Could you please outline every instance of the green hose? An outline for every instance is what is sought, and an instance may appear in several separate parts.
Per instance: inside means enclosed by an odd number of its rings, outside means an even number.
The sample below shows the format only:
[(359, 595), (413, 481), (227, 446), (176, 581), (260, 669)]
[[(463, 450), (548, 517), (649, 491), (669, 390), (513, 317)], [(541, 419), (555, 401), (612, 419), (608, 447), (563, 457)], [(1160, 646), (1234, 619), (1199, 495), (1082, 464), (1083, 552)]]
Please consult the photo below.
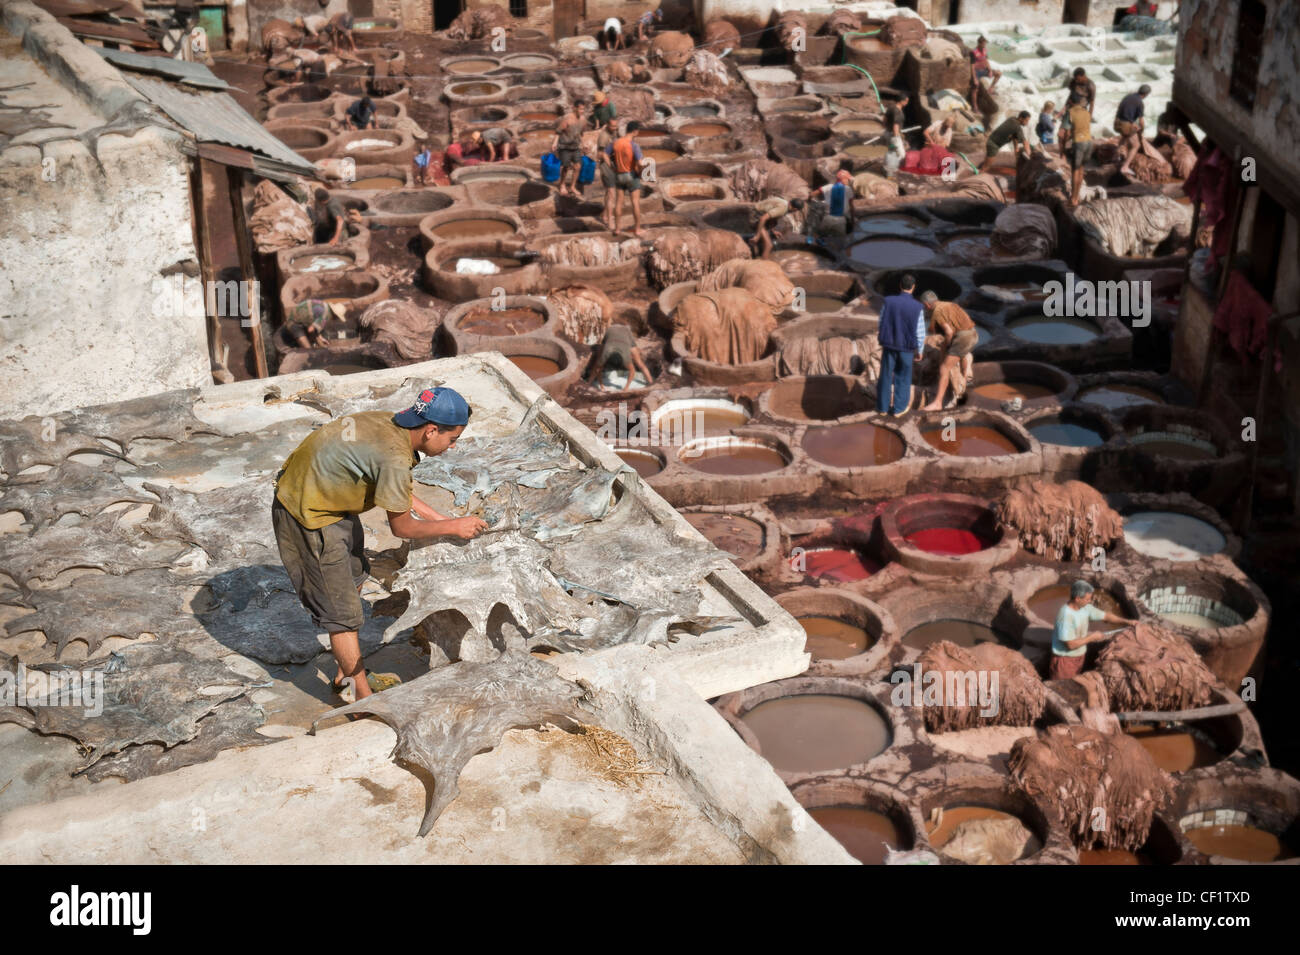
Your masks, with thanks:
[[(842, 46), (842, 60), (841, 65), (847, 65), (863, 73), (871, 83), (878, 105), (883, 105), (879, 92), (874, 81), (869, 72), (857, 65), (847, 63), (847, 51), (843, 48), (847, 45), (846, 41)], [(851, 37), (867, 37), (879, 34), (883, 28), (872, 31), (857, 33), (847, 33), (842, 35), (844, 41)]]

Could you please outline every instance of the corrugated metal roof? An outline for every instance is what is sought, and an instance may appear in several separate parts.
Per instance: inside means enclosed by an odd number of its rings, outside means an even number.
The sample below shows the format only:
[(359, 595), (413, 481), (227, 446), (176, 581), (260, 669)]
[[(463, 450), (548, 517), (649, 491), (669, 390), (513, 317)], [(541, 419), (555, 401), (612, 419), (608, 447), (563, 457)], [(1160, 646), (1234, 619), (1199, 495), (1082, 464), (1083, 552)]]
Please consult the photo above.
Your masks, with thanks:
[(121, 69), (157, 74), (187, 85), (219, 90), (229, 89), (229, 85), (217, 76), (204, 64), (179, 60), (167, 57), (145, 55), (133, 52), (103, 48), (94, 48), (103, 58)]
[(249, 150), (299, 174), (314, 177), (316, 173), (314, 165), (297, 154), (263, 127), (230, 96), (224, 93), (206, 92), (181, 88), (160, 80), (136, 75), (124, 75), (125, 79), (137, 90), (193, 135), (200, 142), (214, 142)]

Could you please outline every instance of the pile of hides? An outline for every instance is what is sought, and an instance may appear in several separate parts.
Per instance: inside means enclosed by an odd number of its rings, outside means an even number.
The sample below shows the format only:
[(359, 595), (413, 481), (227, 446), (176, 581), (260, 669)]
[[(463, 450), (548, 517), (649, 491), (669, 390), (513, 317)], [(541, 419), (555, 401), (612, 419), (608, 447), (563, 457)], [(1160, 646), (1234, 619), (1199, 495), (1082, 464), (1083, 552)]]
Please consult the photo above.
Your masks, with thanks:
[(673, 31), (656, 34), (651, 43), (648, 55), (651, 65), (674, 69), (678, 69), (685, 66), (694, 50), (694, 43), (689, 34)]
[(377, 116), (377, 122), (378, 128), (395, 130), (409, 133), (418, 143), (429, 139), (428, 132), (407, 115), (393, 117), (383, 116)]
[(628, 63), (621, 61), (616, 61), (609, 64), (606, 68), (606, 77), (609, 82), (628, 83), (632, 82), (633, 72), (632, 67)]
[(322, 177), (327, 181), (341, 181), (347, 176), (352, 174), (355, 170), (355, 160), (340, 158), (325, 158), (315, 162), (314, 166)]
[[(916, 661), (921, 680), (917, 696), (921, 700), (927, 730), (931, 732), (950, 732), (990, 725), (1031, 726), (1043, 714), (1047, 697), (1046, 689), (1033, 666), (1025, 656), (1016, 650), (993, 643), (983, 643), (967, 649), (949, 641), (941, 641), (927, 647)], [(988, 674), (987, 681), (982, 688), (977, 681), (965, 679), (967, 674)], [(995, 708), (997, 713), (984, 716), (980, 711)], [(981, 688), (989, 693), (989, 700), (980, 699)], [(993, 683), (990, 675), (997, 672), (997, 684)], [(929, 674), (936, 674), (940, 682), (933, 682)], [(953, 705), (964, 700), (967, 705)]]
[(264, 24), (261, 29), (261, 42), (263, 50), (269, 52), (278, 52), (296, 44), (300, 34), (289, 22), (282, 19), (271, 19)]
[(899, 15), (888, 18), (881, 30), (880, 38), (883, 42), (897, 49), (925, 44), (927, 39), (927, 29), (925, 21), (914, 15)]
[(899, 184), (886, 178), (866, 171), (854, 175), (852, 182), (855, 198), (871, 201), (881, 201), (899, 197)]
[(807, 199), (811, 193), (809, 186), (792, 168), (781, 163), (765, 159), (751, 159), (732, 171), (729, 177), (733, 193), (739, 201), (754, 202), (763, 198), (774, 197)]
[(820, 340), (811, 335), (792, 338), (783, 344), (777, 354), (778, 374), (783, 377), (827, 375), (860, 375), (873, 382), (878, 379), (881, 354), (878, 338), (873, 335), (859, 338), (837, 337)]
[(1186, 241), (1191, 235), (1192, 209), (1169, 197), (1152, 195), (1146, 196), (1108, 198), (1079, 206), (1074, 213), (1085, 233), (1093, 238), (1110, 254), (1123, 257), (1149, 257), (1170, 237)]
[(775, 317), (791, 305), (794, 295), (794, 285), (775, 261), (744, 258), (730, 260), (702, 277), (699, 281), (696, 291), (705, 292), (728, 288), (742, 288), (767, 306)]
[(680, 282), (698, 279), (732, 259), (749, 257), (749, 249), (744, 239), (734, 232), (718, 229), (691, 229), (681, 228), (664, 231), (656, 240), (647, 260), (647, 269), (650, 279), (661, 289)]
[(583, 285), (575, 285), (551, 292), (547, 299), (557, 313), (560, 333), (571, 340), (593, 346), (599, 343), (613, 321), (613, 304), (605, 293), (599, 289)]
[(714, 92), (720, 92), (728, 88), (729, 82), (726, 66), (717, 54), (701, 48), (693, 53), (684, 70), (685, 81), (696, 87)]
[(788, 11), (782, 13), (775, 29), (778, 42), (784, 49), (791, 50), (796, 37), (801, 36), (806, 39), (808, 35), (806, 15), (797, 11)]
[(1160, 152), (1149, 139), (1141, 137), (1141, 148), (1130, 163), (1130, 167), (1133, 171), (1135, 179), (1144, 183), (1153, 184), (1167, 181), (1173, 176), (1173, 169), (1171, 164)]
[(1109, 548), (1123, 536), (1123, 521), (1120, 515), (1108, 506), (1103, 496), (1088, 484), (1078, 481), (1068, 481), (1062, 484), (1022, 479), (993, 507), (1000, 522), (1018, 533), (1022, 547), (1031, 552), (1058, 560), (1091, 560), (1095, 547)]
[(739, 30), (731, 23), (724, 19), (716, 19), (708, 22), (705, 26), (702, 47), (716, 54), (721, 55), (730, 50), (738, 49), (741, 45), (741, 38)]
[(651, 90), (633, 87), (614, 87), (608, 90), (610, 101), (616, 108), (619, 120), (636, 120), (644, 122), (653, 119), (655, 95)]
[(489, 5), (462, 12), (447, 29), (446, 38), (452, 40), (475, 40), (489, 37), (494, 29), (498, 27), (503, 28), (507, 34), (513, 32), (514, 19), (506, 8), (496, 5)]
[(995, 221), (991, 242), (998, 249), (1014, 256), (1029, 256), (1041, 259), (1050, 258), (1056, 246), (1057, 234), (1055, 219), (1050, 209), (1042, 205), (1018, 202), (1003, 209)]
[(1174, 711), (1209, 705), (1213, 700), (1212, 690), (1219, 682), (1200, 657), (1184, 640), (1157, 627), (1139, 623), (1107, 641), (1098, 657), (1095, 672), (1101, 677), (1112, 711), (1120, 712)]
[[(1043, 737), (1021, 739), (1014, 744), (1007, 766), (1015, 783), (1036, 803), (1041, 811), (1071, 831), (1078, 846), (1135, 851), (1146, 842), (1154, 814), (1170, 801), (1175, 787), (1172, 778), (1157, 767), (1150, 755), (1137, 739), (1122, 733), (1107, 734), (1082, 725), (1051, 726)], [(1104, 826), (1093, 829), (1096, 808), (1104, 810)]]
[(938, 176), (944, 172), (946, 160), (953, 155), (949, 150), (941, 146), (928, 145), (920, 150), (908, 150), (900, 167), (902, 171), (916, 175)]
[(766, 305), (741, 288), (727, 288), (721, 290), (688, 295), (674, 310), (672, 320), (674, 330), (682, 333), (686, 348), (703, 360), (728, 365), (737, 365), (759, 360), (767, 350), (771, 332), (776, 328), (776, 320)]
[(952, 836), (939, 848), (943, 855), (971, 865), (1007, 865), (1019, 859), (1023, 854), (1033, 834), (1020, 820), (1013, 817), (1000, 819), (973, 819), (962, 822), (954, 828)]
[(1034, 151), (1029, 159), (1022, 158), (1017, 162), (1016, 181), (1016, 194), (1017, 202), (1041, 203), (1046, 204), (1052, 199), (1066, 203), (1071, 195), (1070, 172), (1064, 159), (1058, 156), (1050, 156), (1041, 151)]
[(262, 253), (271, 253), (311, 243), (313, 238), (313, 225), (310, 217), (304, 208), (280, 190), (272, 181), (263, 179), (254, 189), (253, 210), (249, 223), (257, 250)]
[(433, 337), (440, 324), (440, 317), (432, 311), (418, 308), (406, 301), (391, 299), (370, 305), (359, 318), (360, 328), (369, 330), (369, 340), (391, 343), (401, 358), (408, 360), (428, 359), (432, 356)]
[(924, 59), (951, 61), (965, 61), (966, 55), (960, 44), (940, 36), (931, 36), (926, 39), (924, 48), (920, 55)]
[(1187, 141), (1179, 137), (1172, 146), (1171, 164), (1175, 177), (1185, 180), (1191, 174), (1197, 163), (1197, 157), (1196, 152)]
[(597, 235), (576, 237), (548, 245), (541, 250), (540, 258), (543, 263), (580, 267), (604, 267), (616, 265), (638, 257), (642, 250), (641, 240), (635, 238), (617, 241)]
[(964, 179), (959, 179), (953, 189), (935, 190), (954, 197), (959, 196), (979, 200), (1006, 203), (1006, 196), (996, 177), (989, 174), (980, 174)]
[(861, 32), (861, 22), (857, 14), (845, 9), (836, 9), (824, 22), (820, 32), (825, 35), (843, 35), (847, 33)]

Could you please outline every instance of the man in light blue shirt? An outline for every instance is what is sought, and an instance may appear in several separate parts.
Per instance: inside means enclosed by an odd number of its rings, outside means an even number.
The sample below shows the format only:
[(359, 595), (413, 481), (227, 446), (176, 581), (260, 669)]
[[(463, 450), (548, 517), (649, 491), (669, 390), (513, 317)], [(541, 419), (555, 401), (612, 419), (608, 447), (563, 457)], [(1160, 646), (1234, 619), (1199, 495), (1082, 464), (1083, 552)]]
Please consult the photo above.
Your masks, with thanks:
[(1049, 679), (1068, 679), (1078, 674), (1082, 669), (1086, 658), (1087, 644), (1108, 640), (1113, 634), (1106, 632), (1089, 633), (1089, 624), (1095, 620), (1125, 626), (1138, 622), (1107, 612), (1092, 604), (1094, 589), (1087, 581), (1077, 580), (1071, 585), (1070, 599), (1057, 614), (1052, 643), (1053, 654), (1049, 670)]

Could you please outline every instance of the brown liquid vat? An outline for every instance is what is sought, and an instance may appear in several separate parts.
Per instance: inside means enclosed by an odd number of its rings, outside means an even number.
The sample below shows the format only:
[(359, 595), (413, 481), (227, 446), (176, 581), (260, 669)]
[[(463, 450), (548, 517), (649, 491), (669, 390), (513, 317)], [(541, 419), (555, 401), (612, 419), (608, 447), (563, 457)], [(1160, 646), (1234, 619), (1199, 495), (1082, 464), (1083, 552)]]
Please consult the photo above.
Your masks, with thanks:
[[(834, 654), (824, 655), (819, 650), (820, 645), (811, 635), (804, 648), (811, 656), (808, 675), (883, 675), (890, 655), (898, 641), (897, 626), (891, 614), (878, 604), (844, 586), (803, 586), (777, 594), (774, 598), (779, 605), (797, 619), (820, 617), (845, 624), (864, 634), (865, 644), (858, 653), (841, 656)], [(833, 651), (836, 641), (831, 640), (824, 644)]]
[(752, 578), (766, 578), (776, 571), (784, 551), (784, 535), (774, 515), (764, 507), (756, 505), (708, 506), (683, 509), (680, 513), (693, 527), (718, 548), (732, 555), (732, 561), (738, 569)]
[(1002, 408), (1004, 403), (1020, 397), (1023, 409), (1045, 408), (1063, 404), (1072, 398), (1077, 388), (1074, 378), (1059, 368), (1039, 362), (1002, 361), (998, 362), (978, 362), (973, 367), (974, 380), (968, 392), (967, 402), (970, 406), (992, 410)]
[(782, 378), (764, 392), (760, 399), (759, 406), (762, 412), (781, 422), (794, 424), (828, 422), (874, 410), (875, 399), (858, 377), (823, 375)]
[(875, 865), (883, 863), (889, 849), (904, 851), (914, 848), (923, 824), (919, 814), (902, 793), (889, 786), (868, 780), (841, 780), (809, 781), (792, 787), (792, 795), (853, 857), (864, 864)]
[(349, 321), (354, 323), (368, 306), (388, 298), (388, 282), (380, 276), (365, 269), (353, 269), (341, 271), (325, 271), (317, 273), (299, 273), (288, 278), (281, 286), (280, 298), (282, 314), (286, 314), (298, 303), (310, 298), (337, 301), (344, 305)]
[[(1075, 861), (1076, 853), (1063, 832), (1053, 825), (1027, 796), (1011, 788), (1005, 776), (972, 776), (948, 780), (920, 796), (920, 814), (925, 823), (924, 844), (943, 856), (944, 864), (964, 865), (969, 864), (943, 854), (943, 845), (952, 837), (952, 831), (963, 818), (979, 818), (984, 810), (1015, 817), (1027, 828), (1033, 837), (1021, 857), (1009, 864), (1063, 863)], [(938, 826), (931, 824), (936, 810), (943, 810), (943, 817)]]
[(1227, 864), (1234, 862), (1277, 863), (1295, 859), (1300, 848), (1300, 782), (1285, 774), (1269, 768), (1251, 769), (1222, 765), (1214, 770), (1205, 770), (1180, 777), (1173, 803), (1165, 812), (1176, 821), (1182, 838), (1195, 854), (1191, 861)]

